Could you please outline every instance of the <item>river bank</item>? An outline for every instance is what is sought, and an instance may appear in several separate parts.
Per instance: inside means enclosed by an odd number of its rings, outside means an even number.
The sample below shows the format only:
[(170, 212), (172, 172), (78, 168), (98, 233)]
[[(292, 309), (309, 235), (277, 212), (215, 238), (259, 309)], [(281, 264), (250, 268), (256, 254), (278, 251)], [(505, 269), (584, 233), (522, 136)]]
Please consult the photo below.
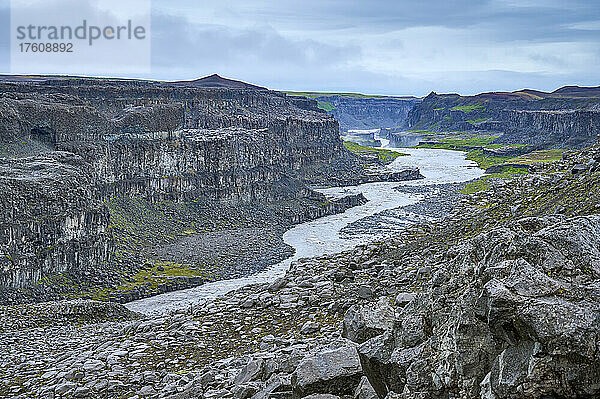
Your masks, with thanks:
[[(398, 230), (375, 228), (356, 232), (351, 236), (339, 233), (348, 226), (384, 211), (421, 203), (428, 195), (423, 193), (409, 192), (410, 188), (425, 187), (469, 181), (483, 175), (482, 171), (465, 159), (462, 153), (454, 151), (423, 149), (402, 149), (411, 156), (398, 157), (388, 166), (392, 172), (412, 167), (418, 167), (425, 179), (400, 182), (390, 182), (368, 183), (356, 186), (319, 189), (319, 192), (333, 199), (338, 199), (350, 195), (362, 195), (367, 200), (365, 204), (347, 209), (345, 212), (324, 217), (298, 225), (285, 232), (282, 240), (296, 251), (293, 256), (258, 273), (240, 278), (213, 282), (186, 290), (179, 290), (131, 302), (126, 305), (130, 310), (148, 314), (164, 314), (180, 309), (185, 309), (207, 299), (214, 299), (226, 293), (249, 284), (272, 282), (283, 275), (293, 261), (303, 258), (335, 254), (394, 234)], [(434, 213), (441, 207), (434, 201), (430, 201), (423, 206)], [(399, 224), (404, 226), (411, 221), (400, 217)]]

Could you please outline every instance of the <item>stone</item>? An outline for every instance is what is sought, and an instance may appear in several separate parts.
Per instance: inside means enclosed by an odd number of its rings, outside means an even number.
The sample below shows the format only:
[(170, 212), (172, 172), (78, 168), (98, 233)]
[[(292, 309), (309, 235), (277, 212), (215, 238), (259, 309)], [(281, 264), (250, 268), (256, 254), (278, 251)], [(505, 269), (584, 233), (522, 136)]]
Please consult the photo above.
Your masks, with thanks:
[(394, 309), (391, 307), (387, 298), (382, 298), (378, 301), (365, 304), (352, 305), (344, 315), (343, 336), (357, 343), (362, 343), (378, 335), (382, 334), (393, 327), (395, 315)]
[(309, 335), (317, 333), (320, 329), (320, 327), (318, 323), (310, 321), (308, 321), (302, 325), (300, 332), (303, 335)]
[(91, 390), (90, 392), (90, 388), (86, 387), (78, 387), (73, 394), (74, 397), (78, 397), (82, 398), (89, 397)]
[(85, 362), (83, 365), (84, 370), (91, 372), (99, 371), (105, 367), (105, 365), (102, 361), (93, 359)]
[(371, 287), (366, 285), (362, 285), (358, 287), (357, 294), (359, 298), (364, 299), (370, 299), (374, 296), (373, 291)]
[(156, 395), (156, 391), (155, 391), (154, 387), (150, 386), (151, 385), (148, 385), (144, 386), (138, 391), (137, 392), (140, 397), (151, 397)]
[(371, 385), (366, 376), (363, 376), (359, 384), (354, 393), (354, 399), (379, 399), (379, 397), (374, 389)]
[(77, 388), (79, 386), (75, 383), (71, 382), (65, 382), (55, 387), (55, 393), (58, 395), (62, 395), (73, 390)]
[(281, 277), (272, 282), (268, 287), (268, 291), (275, 292), (280, 290), (286, 286), (288, 282), (287, 278)]
[(240, 302), (240, 307), (246, 309), (253, 307), (255, 303), (255, 301), (253, 298), (247, 297), (249, 298), (246, 298)]
[(292, 384), (294, 393), (301, 397), (316, 393), (323, 393), (337, 395), (352, 395), (355, 389), (358, 385), (362, 376), (362, 370), (357, 350), (354, 344), (347, 342), (338, 347), (326, 349), (313, 355), (309, 355), (302, 360), (292, 375)]
[(252, 359), (248, 364), (243, 367), (237, 375), (234, 380), (234, 385), (239, 386), (247, 383), (255, 379), (260, 376), (263, 371), (264, 367), (264, 361), (261, 359)]
[(406, 305), (414, 299), (416, 295), (413, 293), (403, 292), (396, 294), (395, 302), (396, 306), (398, 306), (402, 307)]
[(108, 381), (107, 390), (109, 391), (113, 391), (125, 388), (125, 384), (119, 380), (110, 380)]

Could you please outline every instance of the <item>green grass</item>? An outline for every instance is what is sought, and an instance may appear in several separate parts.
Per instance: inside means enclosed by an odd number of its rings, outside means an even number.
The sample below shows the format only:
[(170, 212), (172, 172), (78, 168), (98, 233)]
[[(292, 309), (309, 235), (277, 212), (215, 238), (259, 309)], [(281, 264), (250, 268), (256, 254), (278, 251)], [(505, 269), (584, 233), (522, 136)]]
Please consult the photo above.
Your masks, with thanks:
[[(482, 148), (490, 149), (501, 148), (507, 146), (506, 144), (493, 144), (492, 142), (500, 136), (474, 136), (464, 138), (448, 138), (440, 139), (438, 143), (426, 144), (417, 145), (417, 148), (428, 148), (452, 150), (462, 151), (467, 153), (466, 158), (477, 163), (480, 168), (486, 169), (492, 166), (505, 163), (516, 159), (510, 156), (501, 156), (485, 155)], [(515, 147), (524, 146), (522, 145), (509, 145)]]
[(567, 150), (561, 149), (550, 149), (548, 150), (544, 150), (532, 152), (528, 154), (523, 155), (513, 159), (512, 162), (522, 164), (530, 164), (542, 162), (551, 162), (561, 160), (563, 153)]
[(468, 113), (479, 110), (485, 110), (485, 106), (482, 104), (474, 104), (472, 105), (456, 106), (449, 109), (453, 110), (462, 111), (460, 112)]
[(318, 107), (319, 108), (325, 110), (326, 112), (330, 112), (337, 108), (332, 104), (330, 102), (324, 101), (317, 101)]
[[(527, 165), (542, 162), (550, 162), (559, 160), (562, 158), (562, 154), (565, 150), (558, 150), (550, 150), (538, 151), (516, 157), (506, 156), (492, 156), (484, 155), (482, 150), (472, 150), (467, 153), (466, 158), (475, 162), (479, 165), (480, 168), (486, 169), (492, 166), (506, 163)], [(490, 145), (485, 148), (499, 148), (494, 144)]]
[(492, 156), (484, 155), (482, 150), (472, 150), (467, 153), (466, 158), (477, 163), (480, 168), (486, 169), (492, 166), (502, 164), (507, 162), (513, 159), (513, 157), (507, 156)]
[(452, 150), (467, 151), (470, 149), (467, 147), (487, 146), (492, 142), (500, 136), (488, 136), (484, 137), (476, 136), (471, 137), (463, 138), (448, 138), (440, 139), (438, 144), (423, 144), (416, 147), (421, 148), (428, 148), (443, 149)]
[(486, 121), (490, 118), (479, 118), (475, 119), (467, 120), (467, 122), (474, 125), (475, 124), (481, 123)]
[(362, 146), (353, 142), (348, 141), (344, 141), (344, 145), (346, 149), (353, 153), (358, 155), (365, 154), (377, 154), (380, 161), (387, 163), (391, 162), (400, 156), (405, 156), (409, 154), (401, 153), (385, 149)]
[(507, 167), (500, 173), (496, 173), (487, 175), (468, 184), (461, 191), (462, 193), (467, 194), (473, 194), (479, 192), (484, 191), (488, 189), (490, 180), (495, 179), (509, 179), (519, 175), (525, 174), (529, 173), (523, 169)]
[[(462, 151), (466, 152), (466, 159), (473, 161), (482, 169), (486, 169), (492, 166), (506, 164), (522, 164), (526, 165), (541, 162), (550, 162), (560, 160), (565, 150), (557, 149), (538, 151), (516, 157), (508, 156), (502, 156), (486, 155), (482, 148), (491, 149), (506, 147), (506, 144), (491, 144), (498, 136), (479, 137), (451, 138), (440, 139), (439, 143), (431, 144), (423, 144), (416, 147), (421, 148), (430, 148)], [(487, 189), (489, 180), (501, 178), (505, 179), (510, 178), (516, 175), (529, 173), (524, 169), (505, 167), (502, 173), (496, 173), (488, 175), (471, 183), (466, 186), (463, 192), (467, 194), (478, 192)], [(509, 147), (524, 147), (527, 145), (513, 144)]]

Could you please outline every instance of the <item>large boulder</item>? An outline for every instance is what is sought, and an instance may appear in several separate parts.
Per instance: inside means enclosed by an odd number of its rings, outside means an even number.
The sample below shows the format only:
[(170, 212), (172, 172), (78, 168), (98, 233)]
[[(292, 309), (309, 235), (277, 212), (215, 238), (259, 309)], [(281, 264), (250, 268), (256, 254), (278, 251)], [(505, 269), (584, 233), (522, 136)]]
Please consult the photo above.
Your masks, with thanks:
[(301, 398), (308, 395), (313, 394), (352, 395), (359, 383), (363, 374), (356, 346), (352, 342), (344, 341), (339, 344), (332, 347), (326, 348), (317, 353), (309, 355), (302, 360), (296, 369), (292, 376), (292, 384), (295, 397)]
[(389, 299), (384, 297), (378, 301), (364, 304), (357, 304), (349, 308), (344, 317), (343, 332), (343, 336), (357, 343), (363, 343), (369, 339), (382, 334), (393, 327), (394, 319), (395, 315), (394, 310), (390, 303)]

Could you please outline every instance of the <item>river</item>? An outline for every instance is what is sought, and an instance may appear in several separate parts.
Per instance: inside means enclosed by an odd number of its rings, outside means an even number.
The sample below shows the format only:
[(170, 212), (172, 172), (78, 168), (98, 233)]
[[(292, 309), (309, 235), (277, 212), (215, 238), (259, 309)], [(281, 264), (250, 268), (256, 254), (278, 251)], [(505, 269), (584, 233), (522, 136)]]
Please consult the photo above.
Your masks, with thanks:
[[(324, 217), (295, 226), (284, 234), (283, 240), (297, 251), (293, 256), (257, 274), (242, 278), (213, 282), (197, 287), (163, 294), (131, 302), (125, 305), (132, 311), (148, 314), (162, 314), (186, 308), (223, 295), (231, 291), (250, 284), (270, 282), (284, 275), (292, 262), (297, 259), (337, 253), (350, 249), (360, 244), (383, 238), (382, 233), (366, 233), (350, 236), (340, 235), (340, 231), (349, 224), (386, 210), (413, 204), (423, 200), (423, 196), (399, 192), (395, 188), (402, 186), (422, 186), (438, 184), (466, 182), (482, 176), (484, 171), (476, 167), (474, 163), (465, 159), (465, 154), (461, 152), (434, 149), (390, 148), (410, 155), (397, 158), (389, 167), (394, 170), (401, 170), (407, 166), (417, 166), (425, 179), (415, 181), (370, 183), (349, 187), (324, 189), (318, 190), (329, 196), (336, 197), (361, 192), (368, 201), (366, 204), (349, 209), (343, 213)], [(396, 220), (389, 223), (403, 222)]]

